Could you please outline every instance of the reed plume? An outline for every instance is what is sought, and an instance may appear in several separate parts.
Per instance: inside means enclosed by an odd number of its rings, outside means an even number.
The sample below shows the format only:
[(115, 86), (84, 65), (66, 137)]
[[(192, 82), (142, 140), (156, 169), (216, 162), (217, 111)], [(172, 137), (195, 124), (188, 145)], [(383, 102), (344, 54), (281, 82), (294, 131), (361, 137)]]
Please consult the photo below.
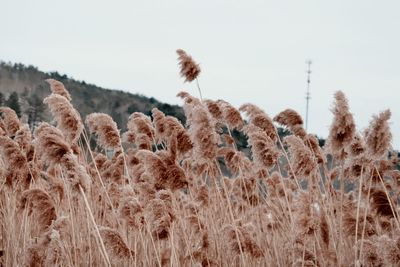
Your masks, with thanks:
[(21, 149), (25, 154), (27, 157), (31, 151), (32, 145), (31, 146), (32, 140), (32, 134), (30, 129), (28, 125), (27, 124), (23, 124), (20, 128), (15, 134), (14, 141), (17, 142)]
[(35, 224), (39, 230), (39, 234), (45, 232), (57, 218), (57, 216), (54, 202), (48, 193), (41, 189), (29, 189), (31, 190), (24, 191), (21, 197), (21, 201), (20, 205), (22, 209), (27, 209), (29, 214), (34, 214), (35, 218)]
[(329, 248), (330, 240), (330, 228), (328, 223), (328, 219), (326, 213), (322, 210), (321, 209), (320, 215), (319, 228), (320, 226), (319, 232), (324, 245), (325, 245), (326, 248)]
[(21, 125), (20, 121), (15, 111), (8, 107), (0, 107), (0, 120), (2, 123), (4, 129), (3, 129), (9, 137), (13, 137), (19, 129)]
[(302, 118), (295, 110), (291, 109), (286, 109), (274, 117), (273, 120), (284, 126), (286, 126), (293, 134), (297, 135), (302, 138), (304, 137), (305, 131), (303, 128), (303, 120)]
[(150, 118), (147, 116), (139, 112), (134, 112), (129, 117), (127, 126), (128, 130), (124, 135), (124, 139), (135, 143), (139, 149), (144, 149), (151, 150), (154, 139), (155, 131)]
[(314, 158), (310, 150), (299, 137), (293, 135), (285, 137), (284, 141), (289, 145), (289, 151), (291, 155), (293, 164), (293, 170), (296, 176), (301, 176), (306, 177), (308, 176), (317, 170), (317, 163)]
[[(249, 225), (245, 226), (240, 226), (235, 229), (235, 227), (231, 225), (226, 225), (223, 230), (226, 234), (227, 240), (229, 242), (230, 248), (233, 251), (239, 256), (241, 249), (253, 257), (256, 258), (262, 257), (263, 255), (262, 249), (260, 247), (255, 241), (253, 237), (252, 237), (248, 228), (252, 228)], [(239, 237), (239, 242), (237, 237), (237, 233)]]
[(157, 190), (168, 188), (175, 190), (185, 186), (187, 184), (185, 175), (183, 169), (176, 164), (175, 161), (162, 156), (162, 157), (152, 152), (145, 150), (141, 150), (135, 155), (143, 162), (146, 172), (150, 174), (153, 180), (152, 182)]
[(249, 118), (249, 122), (255, 126), (256, 126), (263, 130), (268, 137), (273, 141), (275, 142), (277, 139), (277, 134), (271, 118), (261, 109), (255, 105), (251, 104), (244, 104), (238, 109), (241, 111), (245, 113)]
[(89, 188), (91, 184), (91, 179), (88, 175), (85, 168), (80, 163), (79, 165), (78, 160), (76, 156), (70, 153), (67, 153), (61, 158), (60, 163), (63, 168), (72, 187), (73, 188), (78, 192), (80, 186), (86, 192)]
[(248, 142), (251, 147), (252, 154), (253, 160), (257, 167), (262, 168), (269, 168), (276, 164), (280, 155), (280, 153), (275, 145), (274, 141), (267, 135), (265, 131), (258, 127), (253, 125), (247, 125), (245, 128), (245, 132), (248, 137)]
[(360, 260), (363, 267), (364, 266), (384, 266), (384, 260), (382, 256), (383, 256), (379, 251), (379, 249), (376, 242), (372, 240), (363, 240), (361, 242), (363, 241), (363, 249), (362, 254), (364, 255), (362, 259)]
[(205, 206), (208, 206), (210, 201), (210, 197), (209, 192), (207, 185), (202, 185), (198, 188), (196, 196), (196, 201), (200, 203)]
[(124, 184), (125, 180), (124, 172), (125, 164), (125, 158), (124, 154), (120, 154), (116, 153), (112, 158), (113, 159), (108, 160), (103, 164), (100, 167), (97, 165), (100, 170), (100, 173), (104, 180), (105, 180), (111, 183), (122, 184), (120, 185)]
[(385, 258), (385, 262), (387, 265), (394, 266), (399, 266), (400, 264), (400, 238), (396, 237), (392, 239), (388, 238), (382, 238), (379, 242), (379, 247), (381, 247), (384, 252)]
[(30, 175), (26, 157), (22, 152), (18, 144), (14, 141), (8, 137), (0, 136), (0, 152), (1, 158), (5, 164), (5, 172), (4, 174), (5, 178), (5, 182), (8, 186), (12, 186), (18, 184), (25, 188), (29, 187), (30, 182), (32, 177)]
[(151, 233), (155, 239), (160, 239), (160, 240), (169, 238), (170, 232), (170, 227), (174, 218), (172, 210), (170, 210), (164, 201), (158, 198), (154, 198), (156, 199), (151, 200), (145, 208), (145, 219), (150, 229)]
[(108, 149), (120, 149), (121, 143), (120, 134), (117, 125), (109, 115), (102, 113), (92, 113), (86, 117), (85, 121), (91, 133), (93, 133), (98, 136), (99, 143), (103, 148)]
[(230, 170), (233, 175), (238, 175), (242, 172), (246, 173), (251, 171), (252, 167), (251, 161), (248, 159), (244, 153), (240, 151), (236, 151), (236, 150), (232, 148), (225, 147), (218, 150), (218, 154), (223, 156), (225, 160), (225, 162), (227, 166)]
[(104, 242), (108, 252), (109, 251), (116, 261), (121, 261), (126, 260), (130, 258), (133, 259), (134, 253), (128, 246), (126, 242), (124, 240), (119, 232), (114, 229), (112, 229), (108, 227), (100, 227), (99, 230)]
[(206, 100), (205, 103), (209, 112), (216, 120), (232, 129), (241, 129), (244, 124), (244, 123), (239, 111), (235, 108), (229, 103), (223, 100), (214, 101), (210, 100)]
[(191, 95), (188, 92), (182, 91), (177, 94), (177, 97), (181, 98), (184, 102), (183, 108), (186, 118), (186, 125), (190, 125), (190, 121), (192, 120), (194, 112), (193, 111), (193, 107), (198, 106), (205, 105), (199, 99)]
[(306, 134), (303, 139), (305, 144), (308, 146), (310, 150), (314, 155), (319, 163), (326, 163), (327, 161), (327, 159), (324, 153), (324, 152), (319, 144), (319, 142), (318, 138), (314, 135), (310, 134)]
[(53, 126), (47, 123), (42, 123), (34, 130), (35, 144), (36, 150), (38, 154), (42, 156), (44, 160), (52, 164), (60, 163), (62, 158), (65, 154), (72, 153), (71, 147), (70, 146), (65, 139), (65, 138), (61, 131)]
[(46, 81), (50, 86), (52, 93), (60, 95), (64, 97), (69, 101), (73, 100), (72, 99), (70, 94), (63, 84), (63, 83), (54, 79), (47, 79)]
[[(370, 171), (372, 165), (371, 164), (371, 159), (364, 154), (360, 154), (359, 156), (353, 157), (349, 160), (346, 161), (344, 165), (344, 169), (345, 177), (349, 178), (350, 179), (357, 179), (361, 176), (362, 172), (367, 173)], [(340, 174), (338, 170), (337, 175)]]
[(357, 134), (353, 137), (353, 139), (351, 143), (348, 147), (347, 152), (351, 157), (355, 157), (359, 156), (365, 152), (366, 148), (365, 140), (364, 139), (361, 135)]
[(143, 164), (141, 164), (140, 159), (136, 156), (137, 150), (128, 149), (126, 156), (126, 160), (129, 173), (129, 175), (134, 182), (138, 182), (141, 181), (141, 177), (142, 175), (145, 171)]
[(223, 119), (223, 112), (221, 106), (219, 102), (207, 99), (208, 100), (204, 100), (203, 102), (206, 106), (208, 110), (215, 120), (220, 121), (224, 120)]
[(184, 107), (185, 114), (188, 118), (187, 123), (189, 127), (188, 133), (194, 146), (192, 152), (196, 160), (201, 164), (205, 164), (209, 163), (214, 160), (217, 154), (217, 144), (220, 142), (219, 137), (215, 131), (215, 122), (208, 111), (206, 107), (195, 98), (186, 93), (178, 95), (183, 98), (185, 102)]
[(192, 57), (187, 54), (184, 50), (180, 49), (179, 49), (175, 51), (178, 55), (178, 57), (180, 68), (180, 72), (181, 76), (185, 78), (185, 82), (190, 82), (196, 79), (200, 73), (201, 71), (199, 64), (196, 63), (192, 58)]
[(392, 203), (390, 203), (387, 197), (385, 192), (383, 190), (377, 189), (375, 189), (375, 188), (371, 190), (370, 199), (372, 208), (379, 216), (383, 216), (394, 217), (393, 210), (392, 212), (391, 205), (394, 205), (394, 201), (390, 200)]
[(156, 108), (152, 109), (153, 122), (155, 126), (155, 131), (156, 139), (158, 139), (165, 142), (167, 145), (173, 141), (172, 138), (174, 138), (176, 132), (177, 147), (179, 154), (183, 155), (188, 152), (193, 148), (193, 144), (186, 130), (182, 125), (175, 117), (169, 116), (165, 116), (165, 114)]
[(138, 229), (144, 224), (143, 210), (143, 206), (141, 204), (138, 199), (132, 196), (127, 196), (122, 199), (121, 204), (119, 208), (119, 212), (120, 216), (124, 219), (131, 228)]
[(355, 133), (355, 125), (353, 117), (349, 110), (348, 102), (343, 92), (341, 91), (337, 91), (334, 96), (335, 100), (334, 106), (332, 112), (334, 115), (333, 121), (331, 125), (329, 135), (327, 141), (331, 152), (336, 158), (344, 159), (345, 155), (345, 147), (349, 145), (353, 140)]
[(388, 122), (391, 116), (390, 110), (382, 111), (378, 116), (374, 116), (372, 120), (368, 129), (366, 130), (365, 135), (366, 145), (369, 155), (374, 158), (378, 159), (382, 157), (390, 148), (392, 136)]
[(65, 237), (66, 227), (68, 224), (66, 217), (59, 217), (58, 219), (54, 220), (52, 224), (48, 228), (48, 229), (37, 238), (28, 246), (26, 255), (25, 255), (25, 266), (54, 266), (58, 264), (63, 265), (72, 264), (66, 259), (69, 258), (65, 255), (65, 251), (62, 244), (62, 239), (66, 238)]
[[(367, 211), (364, 209), (360, 209), (358, 220), (356, 214), (354, 214), (354, 209), (345, 208), (344, 217), (343, 216), (344, 233), (352, 237), (356, 236), (356, 226), (358, 230), (357, 233), (357, 238), (361, 240), (364, 231), (364, 236), (367, 238), (374, 236), (377, 232), (374, 219), (372, 215), (364, 213)], [(356, 225), (358, 221), (358, 227)]]
[(57, 127), (62, 131), (68, 142), (72, 143), (76, 143), (81, 134), (83, 130), (83, 126), (81, 118), (79, 114), (73, 107), (71, 103), (64, 97), (58, 94), (52, 94), (45, 98), (44, 103), (48, 105), (51, 111), (57, 122)]
[(45, 160), (53, 165), (60, 164), (65, 172), (72, 186), (78, 191), (79, 184), (85, 190), (87, 190), (90, 184), (90, 178), (85, 169), (78, 161), (77, 157), (72, 152), (70, 145), (66, 142), (64, 137), (60, 130), (46, 123), (41, 123), (34, 133), (36, 141), (36, 149)]

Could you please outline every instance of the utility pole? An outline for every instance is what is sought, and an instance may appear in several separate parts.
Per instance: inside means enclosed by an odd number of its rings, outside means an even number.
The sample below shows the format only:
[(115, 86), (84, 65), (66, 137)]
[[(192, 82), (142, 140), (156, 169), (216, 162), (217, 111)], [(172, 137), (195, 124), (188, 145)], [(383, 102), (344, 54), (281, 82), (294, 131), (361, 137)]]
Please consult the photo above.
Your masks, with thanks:
[(306, 101), (306, 122), (305, 120), (306, 128), (306, 132), (308, 129), (309, 111), (309, 102), (311, 98), (310, 93), (310, 88), (311, 78), (310, 80), (311, 74), (311, 66), (312, 62), (311, 60), (307, 60), (306, 63), (308, 68), (306, 72), (307, 74), (307, 84)]

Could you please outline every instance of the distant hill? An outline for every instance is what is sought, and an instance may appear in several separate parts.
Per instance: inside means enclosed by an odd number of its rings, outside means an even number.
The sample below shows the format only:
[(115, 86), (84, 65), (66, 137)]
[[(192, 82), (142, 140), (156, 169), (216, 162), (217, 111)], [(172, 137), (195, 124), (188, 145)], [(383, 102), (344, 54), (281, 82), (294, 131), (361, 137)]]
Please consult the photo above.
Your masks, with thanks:
[(112, 116), (117, 123), (119, 128), (123, 130), (126, 128), (127, 119), (131, 113), (138, 111), (146, 114), (150, 114), (152, 108), (156, 107), (168, 115), (172, 115), (185, 123), (185, 117), (182, 109), (180, 106), (159, 102), (155, 98), (116, 90), (105, 89), (95, 85), (73, 79), (65, 75), (55, 72), (46, 73), (33, 66), (27, 66), (20, 64), (5, 63), (0, 61), (0, 91), (4, 99), (9, 99), (12, 94), (17, 94), (21, 109), (21, 116), (31, 123), (35, 120), (38, 121), (43, 120), (47, 121), (52, 120), (46, 106), (42, 105), (43, 98), (47, 96), (51, 93), (49, 85), (44, 80), (51, 78), (61, 81), (71, 94), (74, 107), (80, 112), (83, 121), (88, 114), (95, 112), (99, 112), (106, 113)]

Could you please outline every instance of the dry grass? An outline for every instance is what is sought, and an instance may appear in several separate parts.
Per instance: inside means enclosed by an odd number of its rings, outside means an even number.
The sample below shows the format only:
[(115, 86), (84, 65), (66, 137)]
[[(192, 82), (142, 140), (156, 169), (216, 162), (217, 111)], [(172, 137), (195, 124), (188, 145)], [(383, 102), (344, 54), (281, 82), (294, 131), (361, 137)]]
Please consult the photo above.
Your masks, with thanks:
[[(315, 136), (306, 133), (301, 117), (292, 109), (285, 110), (272, 119), (261, 109), (251, 104), (245, 104), (238, 110), (225, 101), (200, 100), (185, 92), (178, 94), (184, 101), (187, 126), (155, 109), (152, 118), (140, 113), (131, 114), (127, 132), (121, 135), (109, 115), (94, 113), (85, 118), (88, 132), (84, 129), (82, 119), (70, 102), (70, 95), (61, 83), (51, 79), (52, 93), (45, 101), (54, 115), (54, 124), (41, 123), (33, 132), (21, 123), (11, 109), (1, 108), (0, 138), (0, 266), (363, 266), (400, 266), (400, 236), (398, 200), (400, 172), (395, 169), (397, 158), (389, 156), (391, 136), (388, 124), (390, 112), (386, 111), (372, 118), (370, 127), (363, 133), (357, 132), (345, 95), (339, 91), (335, 96), (334, 119), (326, 148), (319, 147)], [(251, 146), (251, 156), (238, 151), (235, 140), (230, 134), (234, 128), (245, 133)], [(191, 58), (181, 52), (182, 75), (190, 74), (188, 81), (195, 80), (200, 70)], [(290, 130), (293, 134), (281, 140), (274, 121)], [(221, 170), (222, 163), (230, 171), (230, 177), (226, 177)], [(353, 183), (355, 189), (349, 192), (345, 191), (346, 183)], [(95, 148), (89, 146), (91, 138), (98, 140)]]

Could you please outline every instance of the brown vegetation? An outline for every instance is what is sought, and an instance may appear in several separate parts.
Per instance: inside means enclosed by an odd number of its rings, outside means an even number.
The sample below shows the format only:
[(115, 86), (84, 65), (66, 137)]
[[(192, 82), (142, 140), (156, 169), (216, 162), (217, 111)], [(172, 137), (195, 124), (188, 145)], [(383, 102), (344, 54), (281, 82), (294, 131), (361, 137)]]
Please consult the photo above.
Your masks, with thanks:
[[(374, 117), (365, 133), (358, 133), (343, 92), (336, 92), (333, 110), (334, 117), (326, 151), (320, 147), (315, 136), (306, 133), (301, 116), (296, 111), (288, 109), (271, 118), (257, 106), (245, 103), (239, 110), (224, 101), (201, 100), (184, 91), (177, 95), (183, 99), (187, 125), (155, 108), (151, 117), (136, 111), (128, 120), (127, 131), (121, 135), (116, 123), (107, 114), (95, 113), (86, 116), (86, 132), (80, 115), (71, 103), (71, 96), (61, 82), (49, 80), (53, 93), (44, 100), (54, 116), (54, 124), (42, 123), (34, 130), (23, 124), (11, 109), (1, 108), (0, 133), (0, 266), (365, 266), (398, 266), (400, 259), (400, 231), (398, 202), (400, 172), (396, 170), (397, 160), (390, 148), (391, 135), (389, 127), (390, 111), (385, 111)], [(178, 50), (183, 74), (187, 81), (195, 80), (200, 71), (197, 64), (182, 50)], [(247, 136), (251, 154), (240, 152), (231, 133), (234, 128)], [(292, 134), (281, 140), (274, 121), (286, 127)], [(345, 183), (352, 183), (355, 189), (349, 192), (345, 190)], [(225, 177), (221, 167), (229, 169), (230, 177)]]

